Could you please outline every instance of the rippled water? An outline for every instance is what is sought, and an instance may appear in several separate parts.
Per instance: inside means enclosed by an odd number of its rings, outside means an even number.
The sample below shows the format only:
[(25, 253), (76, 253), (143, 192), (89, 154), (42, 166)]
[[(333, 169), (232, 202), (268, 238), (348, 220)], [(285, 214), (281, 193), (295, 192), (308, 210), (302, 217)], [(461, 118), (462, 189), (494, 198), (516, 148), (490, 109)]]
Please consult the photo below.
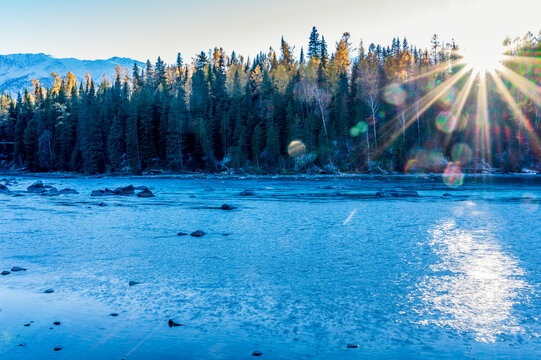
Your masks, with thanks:
[[(18, 178), (10, 194), (0, 194), (0, 271), (19, 265), (29, 270), (0, 277), (0, 359), (131, 359), (170, 358), (249, 359), (257, 349), (268, 359), (449, 358), (533, 359), (541, 357), (540, 293), (541, 265), (541, 180), (534, 176), (522, 178), (466, 178), (464, 185), (454, 190), (445, 186), (440, 179), (396, 178), (243, 179), (57, 178), (44, 181), (59, 188), (76, 188), (80, 195), (43, 196), (23, 193), (35, 178)], [(91, 190), (132, 184), (149, 186), (157, 197), (148, 199), (133, 197), (90, 197)], [(419, 198), (377, 198), (374, 193), (383, 189), (418, 190)], [(203, 237), (177, 236), (178, 231), (189, 232), (199, 229), (208, 233)], [(217, 209), (224, 202), (239, 207), (231, 212)], [(169, 328), (166, 321), (171, 318), (185, 326)], [(243, 189), (254, 189), (256, 196), (239, 196)], [(358, 344), (359, 348), (347, 348), (347, 344)], [(130, 280), (142, 282), (128, 287)], [(53, 294), (41, 293), (51, 287)], [(52, 351), (60, 344), (62, 351)]]

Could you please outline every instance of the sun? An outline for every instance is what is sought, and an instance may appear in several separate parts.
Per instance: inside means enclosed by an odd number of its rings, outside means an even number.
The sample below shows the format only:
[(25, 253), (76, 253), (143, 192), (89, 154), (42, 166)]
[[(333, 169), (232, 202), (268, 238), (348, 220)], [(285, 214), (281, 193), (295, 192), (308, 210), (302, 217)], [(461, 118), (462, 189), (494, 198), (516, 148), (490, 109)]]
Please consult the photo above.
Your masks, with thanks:
[(487, 73), (492, 73), (497, 70), (502, 66), (502, 62), (504, 58), (504, 51), (503, 47), (498, 47), (477, 46), (466, 49), (462, 52), (463, 62), (476, 74), (484, 75)]

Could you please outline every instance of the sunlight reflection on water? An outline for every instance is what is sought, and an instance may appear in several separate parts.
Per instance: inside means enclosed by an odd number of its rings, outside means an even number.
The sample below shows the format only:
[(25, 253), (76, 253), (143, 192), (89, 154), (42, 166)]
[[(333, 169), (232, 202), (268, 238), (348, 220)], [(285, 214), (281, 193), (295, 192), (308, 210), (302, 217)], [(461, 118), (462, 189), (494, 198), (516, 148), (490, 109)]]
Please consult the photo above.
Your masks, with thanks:
[[(437, 224), (431, 232), (430, 247), (442, 261), (431, 266), (436, 276), (428, 276), (420, 283), (421, 297), (425, 307), (422, 313), (431, 319), (422, 320), (424, 325), (433, 324), (443, 327), (450, 327), (462, 333), (472, 333), (477, 341), (488, 343), (496, 342), (498, 335), (523, 333), (524, 329), (518, 323), (513, 311), (514, 306), (523, 300), (524, 290), (528, 285), (520, 278), (525, 274), (517, 262), (511, 257), (496, 243), (488, 225), (473, 231), (460, 228), (452, 218)], [(467, 212), (474, 217), (476, 212)]]

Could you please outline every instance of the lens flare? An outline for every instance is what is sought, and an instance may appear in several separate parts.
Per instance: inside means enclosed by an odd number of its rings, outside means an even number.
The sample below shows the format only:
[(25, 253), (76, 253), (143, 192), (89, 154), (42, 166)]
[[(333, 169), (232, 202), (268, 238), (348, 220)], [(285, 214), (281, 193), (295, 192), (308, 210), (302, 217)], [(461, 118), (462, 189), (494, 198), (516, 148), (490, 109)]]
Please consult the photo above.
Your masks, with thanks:
[(353, 137), (355, 137), (362, 133), (365, 133), (368, 129), (368, 124), (364, 121), (359, 121), (357, 124), (350, 129), (350, 135)]
[(393, 83), (385, 88), (383, 95), (386, 102), (393, 105), (400, 105), (404, 104), (406, 97), (406, 93), (403, 88), (399, 83)]
[(298, 140), (294, 140), (289, 144), (288, 148), (288, 152), (289, 156), (294, 157), (300, 156), (304, 154), (306, 150), (306, 146), (305, 145), (302, 141)]
[(461, 164), (465, 164), (469, 162), (472, 158), (473, 153), (471, 149), (467, 144), (463, 143), (458, 143), (453, 146), (452, 153), (452, 155), (453, 161), (458, 162)]
[(464, 175), (461, 168), (460, 163), (450, 162), (446, 167), (442, 177), (445, 184), (450, 187), (457, 188), (463, 184)]
[(459, 122), (456, 116), (455, 116), (449, 111), (443, 111), (441, 112), (440, 112), (436, 119), (436, 125), (437, 129), (445, 133), (451, 133), (457, 129), (458, 127)]

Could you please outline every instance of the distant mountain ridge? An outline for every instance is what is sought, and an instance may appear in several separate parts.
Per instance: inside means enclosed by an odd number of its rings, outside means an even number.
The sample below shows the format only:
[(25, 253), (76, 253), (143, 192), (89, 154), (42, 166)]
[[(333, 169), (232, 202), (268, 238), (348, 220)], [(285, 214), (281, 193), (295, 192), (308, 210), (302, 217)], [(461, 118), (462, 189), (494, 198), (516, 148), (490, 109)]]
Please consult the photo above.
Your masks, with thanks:
[(56, 58), (52, 56), (41, 53), (37, 54), (22, 53), (16, 54), (0, 55), (0, 93), (2, 90), (15, 96), (19, 92), (23, 92), (25, 88), (30, 88), (32, 79), (38, 79), (45, 87), (49, 87), (53, 85), (54, 81), (51, 75), (52, 72), (56, 73), (63, 77), (70, 71), (76, 76), (78, 82), (84, 80), (87, 71), (96, 83), (102, 83), (104, 73), (108, 79), (113, 80), (115, 76), (115, 68), (118, 64), (123, 68), (128, 68), (130, 73), (135, 62), (142, 67), (144, 63), (129, 58), (117, 57), (113, 57), (109, 59), (97, 60), (82, 60), (74, 58)]

